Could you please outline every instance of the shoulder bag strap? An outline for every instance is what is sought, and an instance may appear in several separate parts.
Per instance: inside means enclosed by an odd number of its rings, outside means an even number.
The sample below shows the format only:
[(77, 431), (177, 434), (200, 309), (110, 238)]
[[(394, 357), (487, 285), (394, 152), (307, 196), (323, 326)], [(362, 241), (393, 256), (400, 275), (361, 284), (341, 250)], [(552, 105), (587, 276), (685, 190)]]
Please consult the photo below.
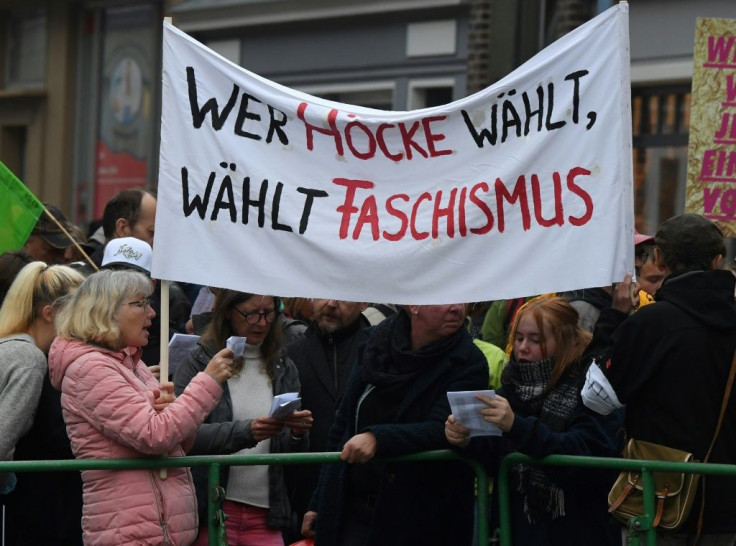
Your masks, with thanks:
[(735, 351), (729, 376), (726, 385), (719, 417), (717, 423), (713, 438), (707, 453), (703, 462), (707, 462), (719, 434), (729, 400), (736, 373), (736, 353)]
[[(703, 462), (708, 462), (710, 456), (719, 434), (729, 400), (736, 373), (736, 353), (735, 351), (725, 390), (719, 416), (713, 438), (710, 445)], [(705, 475), (701, 480), (701, 488), (702, 494), (700, 510), (697, 526), (697, 532), (694, 544), (696, 544), (702, 531), (703, 520), (705, 501)]]

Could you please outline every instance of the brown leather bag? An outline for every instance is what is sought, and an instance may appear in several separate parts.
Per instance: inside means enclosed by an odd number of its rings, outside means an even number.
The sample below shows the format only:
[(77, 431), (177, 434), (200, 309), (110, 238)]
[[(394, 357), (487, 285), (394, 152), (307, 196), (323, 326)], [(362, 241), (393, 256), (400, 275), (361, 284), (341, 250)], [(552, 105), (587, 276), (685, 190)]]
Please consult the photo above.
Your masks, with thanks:
[[(671, 530), (677, 530), (689, 515), (697, 490), (700, 475), (672, 472), (653, 472), (655, 486), (656, 510), (653, 526)], [(627, 524), (631, 517), (640, 516), (644, 513), (643, 498), (643, 490), (640, 470), (622, 471), (608, 494), (609, 511), (620, 522)], [(623, 453), (623, 457), (627, 459), (681, 462), (695, 462), (694, 454), (652, 443), (630, 439)]]
[[(672, 472), (653, 472), (657, 505), (653, 526), (671, 530), (677, 530), (688, 517), (694, 500), (700, 475)], [(608, 494), (609, 511), (618, 520), (627, 525), (631, 517), (643, 515), (643, 490), (640, 471), (622, 471)], [(630, 439), (623, 453), (623, 457), (628, 459), (682, 462), (695, 462), (694, 454), (652, 443)], [(736, 354), (735, 352), (723, 397), (720, 413), (711, 443), (703, 462), (707, 462), (720, 431), (736, 373)], [(698, 537), (701, 531), (705, 500), (703, 494), (697, 529)], [(702, 478), (702, 488), (704, 493), (705, 476)]]

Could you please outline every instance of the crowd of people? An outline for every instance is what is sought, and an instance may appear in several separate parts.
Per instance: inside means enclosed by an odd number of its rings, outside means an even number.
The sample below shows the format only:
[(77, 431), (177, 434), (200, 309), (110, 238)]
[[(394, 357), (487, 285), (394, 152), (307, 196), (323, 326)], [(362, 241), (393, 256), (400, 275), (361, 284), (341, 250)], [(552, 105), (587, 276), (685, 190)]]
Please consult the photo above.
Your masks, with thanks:
[[(653, 236), (635, 234), (635, 274), (612, 286), (475, 304), (409, 305), (298, 298), (172, 283), (168, 301), (170, 332), (199, 334), (198, 345), (163, 378), (159, 370), (161, 287), (150, 275), (157, 196), (144, 189), (119, 192), (107, 205), (99, 229), (87, 237), (50, 204), (23, 248), (0, 256), (0, 460), (138, 458), (191, 455), (339, 452), (341, 463), (320, 465), (268, 465), (223, 467), (219, 476), (223, 493), (221, 537), (230, 545), (285, 546), (306, 538), (321, 546), (472, 545), (477, 492), (471, 467), (455, 462), (390, 462), (386, 458), (446, 448), (484, 464), (492, 477), (506, 454), (516, 451), (538, 458), (556, 454), (618, 457), (629, 437), (685, 450), (715, 463), (736, 462), (736, 401), (727, 405), (720, 434), (712, 443), (721, 401), (736, 350), (736, 264), (725, 264), (725, 239), (716, 225), (698, 214), (683, 214), (666, 220)], [(159, 470), (94, 470), (70, 472), (0, 474), (0, 498), (5, 512), (5, 545), (208, 545), (213, 526), (207, 518), (208, 477), (206, 467)], [(626, 543), (625, 529), (609, 515), (607, 494), (616, 477), (612, 471), (517, 464), (511, 474), (512, 537), (515, 545), (614, 545)], [(677, 532), (658, 531), (658, 543), (673, 546), (736, 546), (736, 478), (705, 479), (689, 518)], [(498, 435), (479, 436), (451, 412), (447, 392), (491, 390), (493, 395), (477, 394), (480, 418), (498, 428)], [(270, 413), (276, 397), (297, 393), (301, 406), (277, 417)], [(498, 526), (497, 503), (491, 502), (490, 527)]]

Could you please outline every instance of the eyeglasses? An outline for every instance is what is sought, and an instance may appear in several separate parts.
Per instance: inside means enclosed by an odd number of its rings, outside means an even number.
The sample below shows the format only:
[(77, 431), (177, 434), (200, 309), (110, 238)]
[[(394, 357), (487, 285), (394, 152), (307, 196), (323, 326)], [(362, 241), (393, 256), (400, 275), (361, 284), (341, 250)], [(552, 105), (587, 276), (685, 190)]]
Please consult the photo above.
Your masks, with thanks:
[(234, 307), (233, 309), (238, 313), (245, 319), (247, 324), (256, 324), (261, 321), (261, 317), (269, 324), (273, 323), (276, 317), (276, 311), (272, 310), (263, 312), (254, 311), (254, 312), (245, 313)]
[(149, 297), (147, 297), (140, 300), (129, 302), (126, 303), (129, 305), (133, 305), (145, 310), (146, 308), (151, 306), (151, 301)]
[(647, 263), (649, 256), (650, 258), (650, 252), (647, 250), (649, 249), (641, 248), (640, 249), (636, 249), (635, 254), (635, 258), (639, 259), (640, 260), (642, 265), (646, 263)]

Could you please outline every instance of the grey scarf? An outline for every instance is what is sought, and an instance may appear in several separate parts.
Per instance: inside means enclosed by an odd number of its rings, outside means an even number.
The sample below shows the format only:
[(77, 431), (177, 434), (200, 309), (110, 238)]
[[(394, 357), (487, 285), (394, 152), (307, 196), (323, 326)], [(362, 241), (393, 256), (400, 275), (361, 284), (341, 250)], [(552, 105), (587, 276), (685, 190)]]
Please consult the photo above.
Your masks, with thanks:
[[(567, 374), (560, 379), (550, 391), (548, 385), (554, 366), (554, 359), (545, 359), (537, 362), (520, 364), (510, 360), (502, 375), (502, 383), (507, 390), (509, 402), (515, 413), (525, 416), (535, 416), (553, 431), (558, 432), (564, 431), (572, 414), (578, 405), (579, 380), (575, 374)], [(539, 467), (520, 464), (514, 466), (513, 472), (518, 484), (517, 490), (524, 496), (524, 513), (531, 524), (539, 521), (546, 513), (552, 520), (565, 515), (564, 491), (553, 483)]]

